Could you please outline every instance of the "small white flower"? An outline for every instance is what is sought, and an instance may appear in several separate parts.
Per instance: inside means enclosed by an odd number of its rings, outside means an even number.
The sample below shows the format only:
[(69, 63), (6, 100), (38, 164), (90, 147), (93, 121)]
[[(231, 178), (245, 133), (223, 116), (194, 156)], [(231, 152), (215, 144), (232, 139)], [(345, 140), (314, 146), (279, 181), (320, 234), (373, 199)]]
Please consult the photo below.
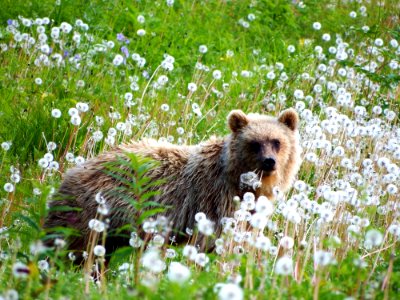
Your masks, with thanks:
[(158, 250), (151, 248), (144, 253), (142, 257), (142, 264), (145, 268), (154, 273), (158, 273), (162, 272), (165, 268), (165, 263), (164, 261), (160, 259)]
[(322, 35), (322, 40), (326, 41), (330, 41), (331, 39), (331, 38), (330, 34), (326, 33)]
[(361, 28), (364, 32), (365, 33), (366, 33), (370, 30), (369, 26), (366, 25)]
[(15, 173), (10, 176), (10, 180), (15, 183), (19, 183), (21, 178), (19, 174), (17, 173)]
[(54, 170), (58, 170), (59, 168), (59, 163), (55, 161), (53, 161), (49, 163), (49, 169)]
[(292, 53), (296, 52), (294, 51), (296, 50), (294, 45), (289, 45), (287, 48), (288, 52)]
[(271, 72), (268, 72), (266, 76), (268, 78), (266, 79), (273, 80), (276, 78), (276, 73), (275, 75), (274, 71), (269, 71)]
[(158, 234), (156, 234), (153, 238), (151, 242), (151, 244), (152, 246), (160, 248), (161, 247), (164, 245), (165, 239), (164, 237)]
[(77, 108), (79, 112), (87, 112), (89, 109), (89, 105), (86, 103), (82, 102), (78, 102), (76, 105), (76, 109)]
[(173, 249), (166, 249), (165, 257), (166, 255), (166, 257), (171, 259), (176, 257), (176, 251)]
[(221, 71), (219, 70), (214, 70), (213, 73), (213, 78), (217, 80), (221, 79), (222, 75)]
[(73, 252), (69, 252), (68, 255), (68, 259), (71, 261), (75, 261), (76, 259), (76, 257), (74, 253)]
[(68, 113), (71, 117), (76, 116), (80, 115), (79, 114), (79, 113), (78, 109), (74, 108), (70, 108), (68, 111)]
[(294, 97), (297, 99), (303, 99), (304, 97), (304, 92), (301, 90), (298, 89), (294, 91)]
[(101, 205), (106, 203), (106, 199), (102, 196), (101, 192), (100, 192), (96, 194), (95, 196), (95, 200), (98, 204), (102, 204)]
[(44, 44), (40, 46), (40, 50), (45, 54), (50, 54), (50, 47), (46, 44)]
[(113, 62), (113, 64), (116, 66), (118, 66), (122, 64), (124, 60), (123, 56), (119, 54), (118, 54), (114, 57)]
[(271, 246), (271, 242), (269, 238), (261, 235), (262, 236), (258, 236), (255, 242), (255, 247), (264, 251), (268, 251), (269, 250)]
[(209, 260), (209, 257), (204, 253), (198, 253), (195, 258), (195, 263), (203, 267), (208, 264)]
[(195, 92), (197, 89), (197, 85), (194, 83), (192, 82), (188, 84), (188, 90), (191, 92)]
[(316, 265), (323, 266), (329, 265), (333, 260), (333, 254), (330, 252), (325, 251), (321, 250), (317, 250), (314, 254), (314, 262)]
[(144, 36), (146, 33), (147, 32), (143, 29), (139, 29), (138, 31), (137, 29), (137, 35), (140, 36)]
[(49, 264), (47, 260), (42, 260), (38, 261), (38, 266), (39, 270), (41, 270), (43, 272), (47, 272), (49, 268)]
[(80, 88), (85, 86), (85, 81), (83, 80), (78, 80), (76, 84), (78, 88), (79, 86)]
[(213, 234), (214, 230), (214, 223), (211, 221), (205, 218), (198, 221), (198, 228), (199, 232), (207, 236), (209, 236)]
[(247, 17), (249, 21), (253, 21), (257, 18), (256, 17), (253, 13), (250, 13), (250, 15), (249, 13)]
[(103, 257), (105, 255), (106, 251), (107, 250), (103, 247), (105, 246), (100, 245), (96, 245), (93, 250), (94, 255), (101, 257)]
[(41, 85), (43, 83), (42, 79), (38, 77), (39, 78), (35, 78), (35, 82), (37, 85)]
[(379, 47), (383, 46), (383, 40), (381, 38), (377, 38), (376, 40), (375, 38), (374, 44)]
[(169, 105), (164, 103), (165, 104), (162, 104), (160, 108), (162, 109), (160, 110), (167, 112), (165, 111), (169, 111)]
[(72, 116), (70, 120), (71, 124), (75, 126), (79, 126), (81, 123), (81, 119), (79, 115), (75, 115), (77, 116)]
[(294, 245), (294, 241), (293, 238), (292, 238), (288, 236), (284, 236), (280, 241), (280, 246), (285, 249), (292, 249)]
[(396, 224), (391, 224), (388, 228), (388, 232), (393, 235), (397, 237), (398, 238), (400, 238), (400, 225)]
[(145, 22), (145, 17), (142, 15), (140, 15), (137, 17), (137, 21), (142, 24)]
[(53, 109), (51, 112), (52, 117), (56, 118), (60, 118), (62, 113), (61, 112), (59, 109)]
[(129, 245), (134, 248), (138, 248), (142, 246), (142, 241), (136, 232), (131, 232), (131, 237), (129, 241)]
[(399, 44), (397, 40), (393, 39), (389, 42), (390, 44), (390, 46), (394, 48), (398, 48)]
[(70, 152), (68, 152), (65, 157), (65, 159), (69, 162), (74, 162), (75, 160), (74, 154)]
[(49, 163), (49, 162), (46, 158), (43, 158), (39, 159), (38, 163), (41, 168), (43, 168), (43, 169), (48, 167)]
[(218, 298), (221, 300), (241, 300), (244, 298), (244, 294), (243, 291), (240, 286), (237, 285), (232, 283), (228, 283), (226, 284), (222, 284), (218, 292)]
[(206, 45), (200, 45), (199, 47), (199, 51), (202, 55), (203, 54), (207, 53), (208, 49)]
[(267, 224), (268, 220), (266, 216), (262, 214), (258, 213), (255, 213), (251, 215), (250, 223), (253, 228), (262, 229), (264, 229)]
[(1, 145), (1, 146), (4, 151), (8, 151), (9, 150), (11, 146), (11, 142), (3, 142)]
[(207, 219), (205, 213), (201, 212), (197, 212), (199, 213), (196, 213), (195, 217), (195, 221), (198, 222), (202, 221), (203, 220)]
[(368, 231), (365, 236), (365, 246), (376, 247), (382, 244), (383, 240), (383, 234), (379, 231), (375, 229), (372, 229)]
[(74, 161), (76, 164), (78, 166), (82, 165), (85, 161), (84, 157), (80, 156), (78, 156), (74, 158)]
[(49, 151), (53, 151), (57, 148), (57, 144), (54, 142), (50, 141), (47, 145), (47, 150)]
[(168, 278), (171, 282), (175, 282), (179, 284), (181, 284), (187, 281), (190, 277), (191, 273), (189, 268), (178, 262), (171, 262), (170, 266), (169, 267), (167, 276)]
[(99, 220), (95, 219), (91, 219), (88, 224), (89, 228), (99, 233), (104, 231), (105, 229), (105, 223)]
[(321, 27), (321, 23), (317, 22), (314, 22), (313, 25), (313, 29), (316, 30), (320, 30), (322, 26)]
[(195, 260), (196, 257), (198, 252), (196, 248), (197, 247), (195, 247), (191, 245), (186, 245), (183, 249), (183, 253), (182, 251), (183, 256), (187, 257), (191, 260)]
[(288, 275), (292, 274), (293, 270), (293, 262), (291, 258), (287, 256), (283, 256), (277, 260), (275, 267), (275, 273), (281, 275)]
[(260, 196), (257, 200), (255, 207), (256, 212), (265, 216), (269, 216), (273, 214), (274, 208), (273, 204), (267, 197), (263, 196)]
[(105, 216), (109, 214), (109, 208), (106, 206), (108, 205), (102, 204), (98, 206), (97, 211), (99, 214)]
[(4, 190), (9, 193), (13, 192), (14, 190), (14, 185), (11, 183), (6, 183), (4, 186)]
[(54, 241), (54, 245), (58, 248), (64, 248), (66, 245), (66, 241), (62, 239), (58, 238), (57, 237)]

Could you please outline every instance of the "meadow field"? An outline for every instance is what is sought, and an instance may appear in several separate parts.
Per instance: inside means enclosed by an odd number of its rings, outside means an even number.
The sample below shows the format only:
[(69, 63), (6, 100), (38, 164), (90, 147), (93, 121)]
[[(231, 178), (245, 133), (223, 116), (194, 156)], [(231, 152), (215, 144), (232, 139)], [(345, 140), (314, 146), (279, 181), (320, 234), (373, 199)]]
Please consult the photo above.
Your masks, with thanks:
[[(1, 0), (0, 29), (0, 299), (347, 299), (400, 299), (400, 135), (399, 118), (400, 96), (400, 1), (378, 0), (221, 0), (197, 1), (173, 0), (91, 1), (69, 0)], [(163, 233), (166, 220), (156, 216), (160, 208), (146, 209), (146, 180), (134, 187), (139, 208), (145, 210), (144, 217), (135, 224), (146, 232), (145, 243), (133, 229), (128, 244), (111, 255), (103, 246), (107, 231), (107, 206), (99, 196), (99, 217), (88, 222), (94, 237), (81, 265), (76, 264), (76, 255), (66, 247), (67, 240), (58, 238), (54, 247), (45, 247), (46, 235), (43, 225), (49, 210), (48, 205), (61, 182), (66, 170), (131, 139), (151, 138), (178, 144), (197, 144), (212, 137), (229, 134), (227, 115), (233, 109), (276, 116), (289, 106), (295, 108), (300, 117), (299, 131), (303, 162), (293, 187), (285, 194), (277, 193), (275, 201), (266, 203), (250, 193), (235, 201), (238, 211), (223, 220), (223, 234), (215, 237), (213, 226), (201, 211), (196, 217), (198, 227), (187, 229), (190, 239), (187, 244), (177, 245)], [(207, 235), (215, 244), (212, 251), (202, 252), (195, 242), (199, 235)], [(137, 158), (130, 167), (144, 176), (151, 163)], [(74, 233), (65, 228), (65, 235)]]

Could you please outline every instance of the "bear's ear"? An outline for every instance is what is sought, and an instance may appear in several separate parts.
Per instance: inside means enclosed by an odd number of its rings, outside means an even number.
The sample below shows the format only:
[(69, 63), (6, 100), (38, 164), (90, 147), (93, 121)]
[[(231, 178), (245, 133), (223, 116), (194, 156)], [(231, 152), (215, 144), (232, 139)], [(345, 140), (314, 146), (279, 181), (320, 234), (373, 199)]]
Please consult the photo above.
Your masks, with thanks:
[(232, 132), (236, 133), (237, 132), (244, 127), (249, 123), (249, 121), (246, 115), (243, 111), (239, 110), (232, 110), (228, 116), (228, 124)]
[(278, 121), (282, 123), (288, 127), (292, 130), (296, 130), (298, 126), (299, 118), (297, 113), (293, 108), (289, 108), (289, 109), (283, 111), (278, 118)]

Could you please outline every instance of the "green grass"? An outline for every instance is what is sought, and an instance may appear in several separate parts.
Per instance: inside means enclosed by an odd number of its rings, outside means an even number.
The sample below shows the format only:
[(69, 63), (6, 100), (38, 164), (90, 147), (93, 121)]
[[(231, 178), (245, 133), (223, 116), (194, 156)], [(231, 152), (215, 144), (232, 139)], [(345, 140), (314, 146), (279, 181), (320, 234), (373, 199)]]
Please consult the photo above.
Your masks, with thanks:
[[(400, 290), (399, 234), (393, 233), (393, 227), (399, 224), (399, 194), (386, 192), (391, 184), (398, 185), (399, 171), (380, 166), (379, 158), (385, 157), (399, 167), (399, 69), (392, 66), (399, 61), (400, 48), (389, 44), (392, 39), (400, 41), (399, 6), (395, 1), (304, 1), (304, 7), (297, 1), (276, 0), (272, 1), (176, 1), (171, 7), (164, 1), (58, 1), (3, 1), (0, 16), (0, 143), (11, 142), (10, 150), (0, 149), (0, 187), (12, 182), (13, 167), (19, 170), (20, 182), (13, 182), (13, 192), (0, 191), (0, 299), (16, 290), (21, 299), (39, 298), (104, 299), (120, 298), (181, 299), (201, 298), (210, 299), (218, 298), (218, 283), (236, 282), (243, 291), (246, 298), (343, 299), (348, 297), (371, 299), (394, 299)], [(190, 279), (181, 286), (168, 279), (167, 270), (154, 275), (141, 265), (134, 271), (118, 271), (119, 264), (138, 262), (145, 252), (125, 248), (114, 256), (106, 273), (97, 284), (85, 277), (84, 270), (75, 266), (65, 258), (69, 252), (64, 249), (35, 254), (29, 249), (44, 237), (43, 224), (52, 192), (59, 186), (64, 172), (75, 164), (65, 159), (68, 152), (87, 159), (112, 147), (105, 140), (110, 128), (117, 128), (123, 121), (131, 132), (117, 131), (114, 144), (147, 137), (167, 139), (175, 143), (195, 144), (215, 135), (227, 135), (226, 116), (233, 109), (276, 115), (286, 107), (296, 107), (301, 117), (300, 132), (304, 162), (297, 178), (306, 182), (307, 190), (292, 189), (284, 200), (275, 202), (276, 211), (271, 218), (277, 226), (276, 232), (269, 227), (263, 231), (275, 247), (284, 235), (294, 238), (294, 248), (262, 251), (247, 243), (233, 242), (230, 236), (225, 236), (225, 254), (207, 253), (210, 261), (204, 268), (182, 256), (183, 246), (173, 246), (177, 254), (175, 258), (165, 258), (166, 244), (160, 248), (161, 259), (168, 267), (171, 261), (178, 261), (190, 268)], [(301, 207), (301, 197), (316, 201), (322, 207), (333, 211), (333, 219), (319, 224), (321, 216), (307, 208), (296, 209), (302, 220), (294, 225), (282, 212), (285, 203), (295, 202)], [(48, 17), (51, 21), (44, 27), (51, 54), (43, 54), (38, 43), (37, 25), (23, 26), (19, 16), (31, 19)], [(320, 195), (317, 188), (326, 185), (334, 191), (346, 191), (346, 182), (357, 191), (358, 205), (349, 200), (336, 203), (326, 195)], [(58, 146), (51, 151), (60, 168), (51, 171), (40, 168), (39, 161), (48, 151), (46, 147), (51, 140)], [(282, 255), (289, 255), (297, 267), (288, 275), (277, 275), (273, 268)], [(344, 157), (349, 158), (355, 168), (343, 166), (343, 158), (325, 147), (312, 145), (313, 140), (344, 147)], [(71, 124), (68, 111), (79, 103), (88, 103), (89, 111), (79, 113), (81, 121), (79, 127)], [(314, 250), (327, 250), (335, 259), (326, 266), (314, 267)], [(365, 246), (366, 232), (377, 228), (383, 235), (383, 241), (372, 247)], [(73, 25), (71, 33), (61, 33), (58, 42), (50, 36), (52, 26), (60, 26), (63, 21)], [(352, 101), (343, 104), (338, 91), (328, 90), (332, 83), (345, 89)], [(34, 37), (36, 43), (27, 49), (18, 39), (16, 32)], [(112, 63), (117, 54), (124, 55), (120, 47), (126, 47), (130, 55), (119, 67)], [(349, 57), (341, 61), (328, 47), (345, 47)], [(24, 264), (27, 274), (21, 278), (12, 270), (17, 261)], [(168, 54), (174, 58), (172, 71), (165, 70), (161, 65)], [(48, 271), (39, 270), (38, 263), (47, 256), (51, 257)], [(340, 121), (345, 115), (358, 130), (352, 133)], [(130, 57), (134, 52), (146, 59), (142, 67)], [(349, 237), (349, 225), (360, 225), (359, 232)], [(126, 93), (132, 93), (132, 106), (124, 106)], [(77, 18), (88, 24), (88, 31), (75, 25)], [(7, 27), (7, 20), (18, 20), (20, 27)], [(102, 131), (103, 138), (94, 143), (94, 131)], [(62, 112), (60, 119), (52, 117), (51, 111), (56, 108)], [(371, 170), (362, 164), (367, 157), (373, 160)], [(169, 79), (165, 85), (156, 84), (163, 74)], [(40, 55), (51, 62), (49, 67), (38, 61)], [(304, 99), (294, 97), (296, 89), (304, 92)], [(322, 30), (313, 30), (313, 22), (321, 22)], [(197, 91), (188, 91), (188, 83), (196, 83)], [(62, 64), (55, 64), (54, 54), (60, 54)], [(221, 71), (221, 80), (212, 77), (215, 70)], [(237, 254), (234, 249), (243, 246), (244, 255)], [(323, 41), (323, 33), (330, 33), (331, 40)], [(204, 54), (198, 50), (202, 44), (209, 49)], [(290, 44), (297, 49), (292, 54), (287, 50)], [(363, 180), (357, 185), (355, 174), (359, 174)], [(169, 104), (169, 111), (160, 110), (163, 104)], [(366, 115), (357, 114), (361, 107), (365, 107)], [(144, 24), (138, 21), (139, 14), (145, 17)], [(144, 37), (137, 34), (139, 29), (145, 29)], [(99, 116), (104, 119), (103, 125), (95, 121)], [(80, 34), (79, 45), (72, 37)], [(359, 219), (370, 222), (364, 228)], [(354, 263), (362, 257), (364, 266)], [(315, 49), (322, 46), (321, 57)], [(341, 69), (347, 70), (346, 76), (340, 75)], [(334, 108), (340, 116), (330, 115)], [(117, 34), (123, 34), (124, 40), (118, 40)], [(132, 82), (136, 82), (136, 90), (131, 90)], [(378, 115), (376, 105), (384, 110)], [(272, 70), (276, 78), (268, 79)], [(352, 10), (358, 17), (349, 17)], [(106, 47), (111, 40), (115, 47)], [(200, 116), (193, 106), (199, 106)]]

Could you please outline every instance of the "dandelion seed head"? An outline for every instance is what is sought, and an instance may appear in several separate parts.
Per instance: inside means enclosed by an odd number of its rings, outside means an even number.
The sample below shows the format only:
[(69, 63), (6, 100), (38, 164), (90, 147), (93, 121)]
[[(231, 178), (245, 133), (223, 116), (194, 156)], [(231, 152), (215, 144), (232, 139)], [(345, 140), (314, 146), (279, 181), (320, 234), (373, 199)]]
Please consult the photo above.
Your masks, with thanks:
[(281, 247), (283, 247), (285, 249), (292, 249), (294, 245), (294, 241), (293, 238), (292, 238), (288, 236), (283, 236), (285, 237), (282, 237), (279, 243)]
[(153, 248), (149, 248), (143, 255), (141, 261), (143, 266), (148, 270), (154, 273), (159, 273), (165, 270), (166, 266), (165, 262), (161, 259), (159, 255), (159, 251)]
[(124, 61), (124, 59), (122, 55), (118, 54), (114, 57), (113, 62), (113, 64), (116, 66), (120, 66)]
[(183, 249), (182, 255), (185, 257), (186, 257), (191, 260), (195, 260), (198, 253), (197, 249), (194, 246), (190, 245), (186, 245)]
[(314, 254), (314, 263), (318, 266), (326, 266), (332, 263), (333, 261), (333, 254), (330, 252), (322, 250), (316, 250)]
[(195, 92), (197, 89), (197, 85), (194, 83), (192, 82), (188, 84), (188, 90), (191, 92)]
[(242, 300), (244, 297), (244, 293), (240, 286), (237, 285), (232, 283), (225, 283), (227, 284), (222, 284), (216, 289), (218, 292), (218, 296), (219, 300)]
[(145, 21), (145, 17), (142, 15), (138, 15), (137, 20), (139, 23), (143, 24)]
[(46, 260), (42, 260), (38, 261), (38, 269), (43, 272), (47, 272), (48, 271), (50, 266), (49, 265), (48, 261)]
[(290, 53), (294, 53), (296, 50), (294, 45), (289, 45), (287, 48), (288, 52)]
[(222, 74), (220, 70), (214, 70), (212, 76), (213, 74), (213, 78), (217, 80), (220, 80), (222, 78)]
[(60, 118), (62, 114), (60, 110), (58, 109), (52, 109), (51, 113), (52, 117), (56, 118)]
[(287, 256), (282, 256), (276, 261), (275, 268), (275, 273), (279, 275), (288, 275), (292, 274), (293, 270), (293, 262), (291, 258)]
[(1, 143), (1, 147), (4, 151), (8, 151), (11, 147), (12, 143), (10, 142), (3, 142)]
[(104, 222), (101, 221), (96, 219), (91, 219), (88, 224), (88, 225), (90, 229), (95, 231), (99, 233), (104, 231), (106, 227)]
[(170, 281), (175, 283), (182, 284), (187, 281), (190, 277), (191, 273), (189, 268), (186, 266), (178, 262), (171, 262), (169, 266), (167, 276)]
[(137, 29), (137, 35), (141, 37), (145, 35), (146, 33), (147, 32), (143, 29), (139, 29), (138, 31)]
[(313, 25), (313, 29), (316, 30), (320, 30), (322, 28), (321, 23), (317, 22), (314, 22)]
[(106, 252), (106, 248), (105, 250), (104, 246), (100, 245), (96, 245), (93, 250), (94, 255), (100, 257), (104, 257), (104, 256)]
[(369, 248), (376, 247), (381, 245), (383, 241), (383, 235), (379, 230), (373, 229), (368, 230), (365, 235), (364, 246), (366, 246), (366, 248)]
[(205, 267), (209, 262), (209, 257), (204, 253), (197, 253), (197, 255), (196, 255), (194, 260), (196, 264), (202, 267)]

